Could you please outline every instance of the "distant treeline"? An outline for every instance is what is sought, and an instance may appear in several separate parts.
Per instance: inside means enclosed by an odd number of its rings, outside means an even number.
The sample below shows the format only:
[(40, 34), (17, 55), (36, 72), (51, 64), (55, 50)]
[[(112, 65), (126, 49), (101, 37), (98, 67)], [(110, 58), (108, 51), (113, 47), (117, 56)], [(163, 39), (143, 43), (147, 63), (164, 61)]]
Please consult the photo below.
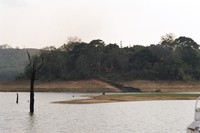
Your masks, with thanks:
[(0, 45), (0, 82), (3, 81), (15, 80), (16, 78), (19, 74), (24, 72), (24, 69), (28, 61), (28, 59), (26, 51), (30, 51), (28, 52), (32, 55), (36, 53), (37, 49), (21, 49), (13, 48), (6, 44), (2, 45)]
[[(43, 66), (38, 73), (37, 76), (38, 79), (47, 81), (56, 80), (71, 80), (82, 79), (99, 78), (103, 78), (115, 80), (133, 80), (137, 79), (154, 80), (200, 80), (200, 53), (199, 46), (193, 39), (183, 36), (176, 38), (171, 34), (167, 34), (161, 38), (160, 44), (153, 44), (149, 46), (145, 46), (137, 45), (130, 47), (120, 47), (116, 44), (106, 44), (101, 40), (93, 40), (89, 43), (82, 42), (78, 39), (73, 39), (59, 48), (52, 47), (46, 47), (40, 51), (37, 58), (44, 58), (45, 62)], [(27, 65), (24, 74), (25, 77), (29, 77), (30, 72), (29, 65)]]

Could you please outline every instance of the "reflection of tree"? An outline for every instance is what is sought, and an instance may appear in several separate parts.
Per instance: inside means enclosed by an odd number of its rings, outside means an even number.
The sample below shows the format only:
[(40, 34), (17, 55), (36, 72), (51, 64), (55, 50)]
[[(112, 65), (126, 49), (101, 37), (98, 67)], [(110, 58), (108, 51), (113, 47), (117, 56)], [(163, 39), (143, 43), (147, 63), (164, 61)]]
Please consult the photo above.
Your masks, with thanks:
[(28, 125), (29, 130), (28, 128), (27, 130), (32, 132), (36, 132), (35, 129), (36, 129), (35, 126), (36, 122), (35, 124), (36, 118), (36, 117), (33, 113), (29, 113), (27, 120), (29, 121), (27, 121)]

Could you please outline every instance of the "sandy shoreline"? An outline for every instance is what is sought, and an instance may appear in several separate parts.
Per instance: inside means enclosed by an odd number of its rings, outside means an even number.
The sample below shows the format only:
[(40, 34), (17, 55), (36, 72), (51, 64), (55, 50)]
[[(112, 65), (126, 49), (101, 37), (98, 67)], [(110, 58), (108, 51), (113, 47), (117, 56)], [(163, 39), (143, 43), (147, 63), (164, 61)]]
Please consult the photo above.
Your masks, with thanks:
[(94, 96), (90, 97), (90, 99), (71, 100), (67, 101), (57, 101), (51, 103), (60, 104), (87, 104), (104, 103), (122, 102), (139, 101), (145, 101), (162, 100), (196, 100), (200, 95), (200, 94), (114, 94), (110, 95), (106, 95)]
[[(123, 91), (116, 87), (115, 87), (108, 83), (98, 80), (93, 79), (89, 80), (69, 81), (56, 81), (48, 82), (36, 81), (35, 86), (35, 92), (69, 92), (88, 93), (95, 92), (101, 93), (99, 96), (91, 96), (90, 99), (77, 100), (67, 101), (56, 101), (52, 103), (63, 104), (83, 104), (102, 103), (121, 102), (136, 101), (140, 101), (163, 100), (194, 100), (200, 95), (198, 94), (174, 94), (174, 92), (200, 92), (200, 81), (185, 82), (181, 81), (152, 81), (138, 80), (126, 82), (120, 82), (125, 86), (142, 89), (140, 90), (144, 92), (145, 93), (135, 94), (120, 94), (108, 95), (107, 91), (108, 92), (112, 92), (114, 93)], [(17, 81), (4, 82), (0, 83), (0, 92), (29, 92), (29, 80), (15, 80)], [(162, 92), (159, 94), (154, 92), (156, 91), (156, 90)], [(100, 95), (103, 93), (101, 92), (106, 92), (106, 95)], [(147, 93), (146, 95), (145, 92), (151, 92), (152, 94)], [(170, 93), (172, 94), (167, 94)]]
[[(35, 83), (35, 92), (121, 92), (121, 90), (107, 83), (98, 80), (92, 79), (94, 80), (87, 80), (69, 81), (53, 81), (49, 82), (37, 81)], [(17, 81), (1, 82), (0, 85), (0, 92), (29, 92), (30, 85), (30, 81), (28, 80), (15, 80)]]
[[(115, 87), (108, 83), (99, 80), (92, 79), (90, 80), (67, 81), (53, 81), (49, 82), (37, 81), (35, 83), (35, 91), (38, 92), (123, 92), (119, 88)], [(200, 81), (192, 81), (188, 82), (184, 81), (158, 81), (138, 80), (133, 80), (135, 81), (120, 82), (118, 83), (128, 87), (138, 88), (143, 92), (153, 92), (157, 91), (164, 92), (200, 92)], [(0, 85), (0, 92), (28, 92), (30, 87), (30, 81), (28, 80), (15, 80), (17, 81), (1, 82)]]

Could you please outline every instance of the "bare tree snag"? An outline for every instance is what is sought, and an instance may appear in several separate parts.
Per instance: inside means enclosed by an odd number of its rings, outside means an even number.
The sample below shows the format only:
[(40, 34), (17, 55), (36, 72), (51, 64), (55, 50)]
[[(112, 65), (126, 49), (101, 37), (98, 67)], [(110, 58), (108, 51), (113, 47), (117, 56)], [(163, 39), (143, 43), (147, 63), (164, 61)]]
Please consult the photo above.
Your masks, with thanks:
[(18, 92), (17, 94), (16, 102), (18, 105)]
[(30, 67), (31, 73), (30, 88), (30, 113), (34, 113), (34, 85), (36, 74), (41, 67), (42, 67), (44, 59), (42, 58), (41, 57), (41, 61), (37, 56), (32, 58), (31, 57), (28, 51), (27, 50), (28, 59), (29, 57)]

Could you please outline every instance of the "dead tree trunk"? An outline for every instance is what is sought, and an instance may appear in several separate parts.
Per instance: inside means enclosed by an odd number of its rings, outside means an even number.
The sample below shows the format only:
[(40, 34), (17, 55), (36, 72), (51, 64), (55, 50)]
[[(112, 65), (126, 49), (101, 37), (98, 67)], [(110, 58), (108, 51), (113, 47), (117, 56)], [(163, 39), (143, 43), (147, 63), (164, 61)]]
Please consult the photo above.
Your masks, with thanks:
[(17, 94), (16, 102), (18, 105), (18, 92)]
[(43, 63), (43, 57), (40, 62), (39, 58), (37, 56), (32, 59), (31, 58), (29, 52), (27, 51), (28, 56), (30, 63), (31, 74), (30, 89), (30, 113), (34, 113), (34, 84), (37, 71), (42, 67)]
[(33, 113), (34, 111), (34, 87), (35, 77), (35, 73), (33, 70), (31, 73), (30, 89), (30, 113)]

